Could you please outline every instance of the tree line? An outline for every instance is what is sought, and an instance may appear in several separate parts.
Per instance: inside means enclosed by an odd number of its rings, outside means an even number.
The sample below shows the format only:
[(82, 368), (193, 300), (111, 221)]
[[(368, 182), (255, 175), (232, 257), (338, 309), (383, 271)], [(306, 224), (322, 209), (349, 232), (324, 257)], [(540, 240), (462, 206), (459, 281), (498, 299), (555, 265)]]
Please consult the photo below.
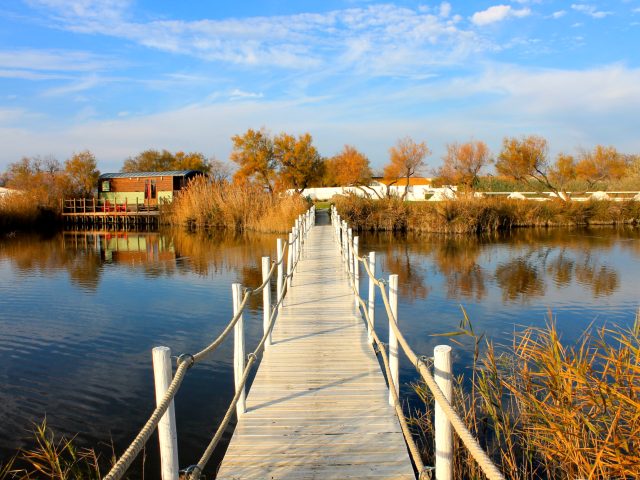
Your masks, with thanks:
[[(327, 158), (320, 155), (309, 132), (296, 136), (285, 132), (273, 135), (263, 128), (232, 136), (230, 163), (207, 157), (203, 153), (148, 149), (124, 161), (121, 172), (197, 170), (207, 173), (214, 182), (228, 181), (257, 184), (272, 194), (287, 189), (294, 189), (299, 192), (311, 187), (353, 186), (380, 197), (379, 192), (370, 188), (374, 176), (382, 177), (388, 195), (392, 185), (409, 186), (411, 177), (426, 173), (433, 175), (435, 185), (456, 185), (459, 191), (474, 192), (487, 184), (487, 170), (493, 163), (498, 177), (538, 191), (552, 191), (562, 200), (568, 199), (567, 190), (578, 185), (588, 189), (605, 188), (608, 183), (631, 177), (640, 179), (640, 156), (620, 153), (615, 147), (598, 145), (591, 150), (579, 150), (576, 155), (561, 153), (551, 162), (548, 141), (540, 136), (505, 137), (500, 152), (494, 157), (485, 142), (473, 140), (447, 144), (441, 166), (427, 173), (425, 160), (432, 153), (424, 141), (418, 142), (409, 137), (400, 138), (389, 150), (388, 163), (374, 175), (368, 157), (351, 145), (346, 145), (336, 155)], [(41, 203), (52, 205), (63, 196), (88, 196), (94, 191), (99, 173), (95, 156), (89, 150), (74, 154), (62, 164), (53, 157), (25, 157), (11, 165), (0, 177), (0, 185), (33, 193)], [(407, 188), (399, 190), (407, 194)]]

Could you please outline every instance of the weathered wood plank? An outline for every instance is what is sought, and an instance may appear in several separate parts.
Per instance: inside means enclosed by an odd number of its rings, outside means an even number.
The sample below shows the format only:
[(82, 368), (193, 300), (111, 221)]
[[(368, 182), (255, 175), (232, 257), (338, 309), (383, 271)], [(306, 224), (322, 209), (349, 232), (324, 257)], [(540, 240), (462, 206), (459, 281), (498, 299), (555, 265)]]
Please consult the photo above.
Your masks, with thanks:
[(357, 478), (410, 479), (415, 478), (398, 421), (392, 408), (388, 404), (388, 390), (377, 359), (367, 339), (366, 328), (354, 305), (353, 297), (338, 251), (334, 246), (332, 226), (316, 226), (311, 231), (289, 293), (275, 325), (271, 345), (265, 354), (247, 397), (247, 410), (238, 423), (217, 478), (222, 479), (338, 479)]

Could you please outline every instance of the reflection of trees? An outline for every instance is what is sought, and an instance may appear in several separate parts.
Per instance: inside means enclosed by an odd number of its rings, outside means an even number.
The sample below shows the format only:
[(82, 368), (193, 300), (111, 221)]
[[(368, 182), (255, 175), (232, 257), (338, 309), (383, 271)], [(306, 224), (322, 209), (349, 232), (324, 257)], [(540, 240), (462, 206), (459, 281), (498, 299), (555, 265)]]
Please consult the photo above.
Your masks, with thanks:
[(61, 269), (67, 269), (71, 282), (83, 288), (94, 291), (97, 287), (102, 270), (102, 263), (97, 255), (85, 249), (85, 243), (79, 246), (81, 253), (76, 252), (73, 246), (66, 245), (64, 239), (60, 242), (60, 236), (49, 239), (36, 236), (25, 236), (15, 239), (0, 242), (0, 256), (8, 258), (14, 265), (17, 270), (27, 274), (36, 272), (46, 275), (54, 275)]
[(481, 300), (486, 294), (486, 290), (483, 269), (476, 263), (481, 251), (481, 246), (477, 238), (461, 237), (457, 236), (452, 238), (447, 238), (436, 247), (434, 254), (434, 261), (440, 271), (447, 279), (447, 297), (452, 298), (466, 297)]
[(545, 291), (545, 286), (544, 281), (536, 267), (528, 260), (524, 258), (516, 258), (516, 259), (500, 265), (496, 268), (496, 279), (498, 284), (502, 291), (502, 295), (503, 301), (514, 301), (519, 300), (524, 303), (530, 298), (543, 295)]
[(553, 259), (546, 263), (546, 272), (552, 276), (556, 286), (563, 287), (569, 285), (572, 279), (574, 269), (575, 261), (567, 256), (566, 247), (561, 249), (560, 253)]
[(576, 280), (580, 283), (590, 286), (593, 294), (595, 297), (612, 295), (619, 287), (619, 279), (616, 271), (605, 265), (596, 265), (588, 256), (585, 262), (581, 263), (576, 266)]
[(424, 275), (420, 273), (422, 268), (420, 263), (411, 258), (408, 245), (405, 243), (401, 245), (388, 244), (384, 259), (383, 268), (389, 272), (398, 274), (398, 287), (400, 296), (412, 302), (418, 299), (427, 299), (430, 289), (425, 284)]

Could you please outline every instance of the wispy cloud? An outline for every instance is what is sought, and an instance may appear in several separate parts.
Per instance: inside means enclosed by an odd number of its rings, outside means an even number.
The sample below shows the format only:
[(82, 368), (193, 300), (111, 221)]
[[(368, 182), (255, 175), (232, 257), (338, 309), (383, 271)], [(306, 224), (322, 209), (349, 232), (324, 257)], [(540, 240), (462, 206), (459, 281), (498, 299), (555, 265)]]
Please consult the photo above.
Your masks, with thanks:
[(60, 72), (98, 71), (113, 67), (116, 61), (108, 57), (87, 52), (70, 50), (44, 49), (20, 49), (6, 50), (0, 50), (0, 68), (5, 69)]
[(604, 11), (598, 10), (596, 6), (589, 4), (572, 4), (571, 8), (576, 11), (587, 15), (593, 18), (597, 19), (601, 19), (613, 14), (609, 11)]
[[(460, 28), (458, 15), (451, 18), (452, 8), (448, 2), (442, 2), (436, 12), (426, 11), (389, 4), (378, 4), (319, 13), (308, 13), (280, 16), (216, 20), (205, 19), (196, 21), (160, 20), (143, 23), (130, 20), (127, 14), (128, 0), (114, 0), (102, 2), (95, 0), (73, 0), (71, 9), (65, 0), (29, 0), (32, 6), (47, 14), (58, 27), (80, 33), (108, 35), (129, 40), (154, 49), (242, 66), (265, 66), (296, 70), (331, 68), (340, 67), (327, 60), (338, 58), (345, 62), (372, 64), (381, 72), (403, 66), (460, 62), (466, 55), (487, 48), (487, 41), (479, 39), (473, 31)], [(528, 9), (510, 11), (512, 16), (524, 16)]]
[(551, 14), (551, 18), (556, 19), (557, 19), (561, 18), (565, 16), (567, 12), (564, 10), (558, 10), (560, 11), (556, 11)]
[(230, 99), (234, 100), (241, 99), (252, 99), (263, 98), (264, 94), (261, 92), (257, 93), (253, 92), (248, 92), (238, 89), (234, 89), (230, 94)]
[(509, 5), (494, 5), (485, 10), (477, 12), (472, 15), (471, 20), (475, 25), (482, 26), (502, 21), (511, 18), (520, 18), (525, 17), (531, 14), (531, 10), (529, 8), (515, 9)]

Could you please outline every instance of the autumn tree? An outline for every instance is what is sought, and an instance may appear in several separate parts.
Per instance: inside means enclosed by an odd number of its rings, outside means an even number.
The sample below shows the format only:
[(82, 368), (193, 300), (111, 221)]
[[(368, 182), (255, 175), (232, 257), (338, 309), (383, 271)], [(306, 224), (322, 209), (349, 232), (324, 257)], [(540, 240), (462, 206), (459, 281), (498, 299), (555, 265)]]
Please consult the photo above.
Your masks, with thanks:
[(245, 134), (232, 136), (233, 148), (229, 158), (239, 166), (234, 175), (234, 180), (242, 182), (245, 181), (255, 181), (272, 193), (273, 193), (276, 176), (277, 161), (274, 153), (274, 146), (273, 141), (268, 133), (264, 129), (258, 130), (249, 129)]
[[(329, 158), (326, 162), (325, 168), (326, 174), (326, 182), (331, 186), (354, 186), (364, 190), (369, 189), (369, 184), (371, 183), (372, 173), (369, 160), (364, 154), (360, 152), (354, 147), (349, 145), (345, 145), (342, 151), (333, 157)], [(370, 190), (372, 191), (377, 194), (376, 190)]]
[(581, 151), (580, 158), (575, 167), (577, 177), (587, 182), (589, 188), (593, 188), (597, 183), (612, 180), (619, 180), (624, 177), (627, 172), (628, 164), (626, 157), (620, 153), (612, 146), (606, 147), (598, 144), (593, 151)]
[(41, 204), (51, 206), (57, 205), (57, 201), (64, 193), (64, 178), (62, 174), (62, 167), (59, 161), (52, 156), (42, 158), (37, 157), (24, 157), (19, 161), (9, 164), (6, 174), (6, 183), (7, 187), (25, 192), (33, 197), (35, 201)]
[(208, 160), (202, 153), (196, 152), (187, 152), (180, 151), (174, 154), (167, 150), (160, 151), (153, 149), (148, 149), (133, 157), (126, 159), (120, 172), (142, 172), (161, 171), (184, 170), (199, 170), (208, 173), (210, 169), (210, 165)]
[(286, 133), (282, 133), (273, 139), (273, 150), (278, 170), (278, 182), (285, 188), (294, 188), (299, 193), (312, 184), (319, 181), (322, 175), (323, 162), (321, 157), (316, 148), (312, 142), (312, 136), (308, 133), (299, 135), (297, 140), (295, 136)]
[(100, 173), (97, 169), (97, 164), (95, 156), (90, 151), (86, 150), (79, 153), (73, 154), (70, 158), (65, 161), (64, 168), (64, 172), (67, 184), (65, 187), (66, 194), (70, 194), (76, 196), (83, 196), (90, 195), (92, 191), (95, 187)]
[(521, 138), (509, 137), (504, 138), (502, 150), (496, 162), (496, 169), (500, 174), (528, 184), (533, 189), (537, 191), (548, 189), (554, 192), (563, 200), (567, 200), (567, 196), (553, 183), (550, 177), (550, 166), (548, 156), (548, 143), (542, 136), (530, 135)]
[(409, 189), (410, 180), (424, 165), (424, 158), (431, 153), (425, 142), (417, 143), (409, 137), (406, 137), (397, 141), (396, 145), (390, 148), (390, 161), (384, 168), (384, 178), (387, 182), (387, 194), (389, 194), (389, 188), (403, 179), (405, 180), (405, 188), (401, 199), (405, 199)]
[(552, 184), (556, 186), (561, 193), (567, 198), (568, 198), (566, 191), (568, 183), (576, 179), (576, 165), (574, 157), (571, 155), (561, 153), (557, 155), (555, 163), (549, 168), (549, 178)]
[(490, 152), (486, 144), (481, 141), (470, 141), (462, 144), (454, 143), (448, 144), (446, 153), (443, 159), (443, 165), (438, 169), (437, 174), (442, 183), (450, 185), (463, 185), (465, 189), (470, 190), (477, 184), (480, 171), (490, 163)]

